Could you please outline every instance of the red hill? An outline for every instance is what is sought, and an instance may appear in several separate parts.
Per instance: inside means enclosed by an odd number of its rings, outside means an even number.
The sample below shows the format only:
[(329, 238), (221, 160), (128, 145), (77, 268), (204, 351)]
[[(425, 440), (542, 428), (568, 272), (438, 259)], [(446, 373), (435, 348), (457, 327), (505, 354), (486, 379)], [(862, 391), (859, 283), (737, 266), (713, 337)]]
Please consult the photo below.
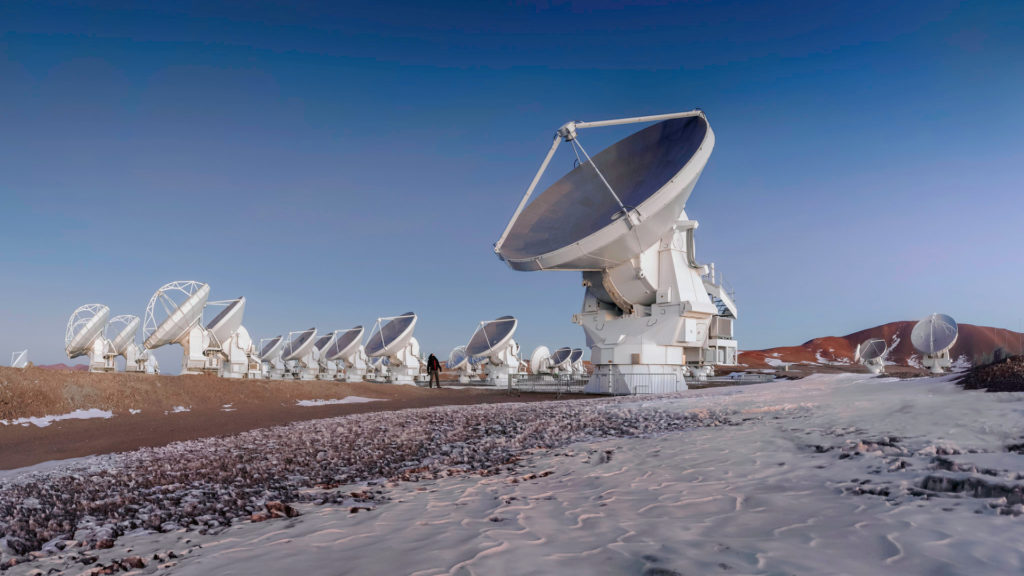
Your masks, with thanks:
[[(752, 368), (770, 368), (786, 363), (827, 365), (832, 364), (844, 365), (854, 363), (854, 356), (857, 345), (870, 338), (881, 338), (887, 342), (890, 349), (886, 357), (887, 362), (903, 366), (920, 367), (920, 354), (913, 348), (910, 337), (915, 321), (899, 321), (863, 330), (841, 337), (830, 336), (812, 339), (800, 345), (741, 352), (739, 362)], [(988, 363), (1000, 355), (1014, 355), (1024, 353), (1024, 334), (1004, 329), (963, 324), (959, 324), (959, 335), (951, 353), (954, 362), (963, 367)]]

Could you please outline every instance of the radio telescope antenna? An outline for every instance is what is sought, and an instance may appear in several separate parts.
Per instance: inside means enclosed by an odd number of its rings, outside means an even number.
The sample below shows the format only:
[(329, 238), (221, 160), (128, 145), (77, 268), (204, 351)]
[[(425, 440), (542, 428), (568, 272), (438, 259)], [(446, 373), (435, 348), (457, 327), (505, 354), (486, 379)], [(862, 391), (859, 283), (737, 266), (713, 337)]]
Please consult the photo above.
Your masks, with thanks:
[(114, 359), (117, 355), (112, 352), (110, 343), (103, 335), (109, 316), (109, 308), (101, 304), (86, 304), (76, 309), (70, 317), (66, 327), (65, 342), (65, 349), (68, 357), (72, 359), (82, 356), (89, 356), (89, 372), (112, 372), (115, 368)]
[(133, 372), (154, 374), (159, 372), (158, 364), (154, 355), (139, 346), (136, 340), (141, 324), (140, 317), (129, 314), (112, 317), (107, 326), (107, 330), (111, 353), (115, 356), (122, 356), (125, 360), (125, 372)]
[(212, 358), (209, 364), (218, 366), (218, 375), (227, 378), (258, 378), (262, 376), (261, 361), (255, 343), (247, 330), (242, 324), (246, 302), (245, 296), (236, 299), (216, 302), (207, 302), (207, 305), (222, 305), (226, 306), (206, 325), (206, 330), (209, 334), (209, 346), (205, 353), (208, 358)]
[[(698, 223), (690, 219), (683, 210), (710, 156), (716, 140), (703, 112), (695, 111), (594, 122), (569, 122), (556, 131), (552, 146), (494, 248), (497, 255), (516, 271), (571, 270), (582, 272), (585, 290), (582, 311), (572, 319), (584, 329), (595, 370), (585, 391), (596, 393), (629, 394), (653, 374), (661, 375), (657, 392), (684, 390), (688, 367), (702, 371), (717, 363), (735, 363), (737, 344), (728, 328), (709, 335), (716, 318), (735, 318), (737, 313), (731, 292), (715, 281), (710, 268), (697, 263), (694, 236)], [(648, 122), (655, 122), (591, 157), (579, 142), (579, 129)], [(568, 142), (583, 155), (583, 162), (530, 202), (532, 195), (561, 141)]]
[(282, 357), (282, 352), (284, 345), (284, 338), (281, 334), (275, 337), (261, 339), (260, 342), (261, 373), (264, 378), (278, 380), (283, 378), (286, 367)]
[(362, 345), (362, 338), (364, 330), (361, 325), (350, 329), (336, 332), (334, 341), (325, 354), (328, 360), (335, 362), (339, 371), (339, 376), (343, 375), (345, 380), (349, 382), (355, 382), (362, 381), (367, 369), (367, 356)]
[(884, 357), (888, 351), (888, 347), (885, 340), (877, 338), (871, 338), (860, 344), (858, 346), (855, 352), (855, 361), (862, 363), (869, 371), (875, 374), (883, 374), (885, 371)]
[(549, 380), (554, 371), (551, 357), (551, 353), (548, 347), (541, 345), (534, 349), (530, 357), (529, 366), (531, 373), (538, 375), (545, 375), (544, 380)]
[(481, 322), (464, 349), (470, 359), (476, 359), (487, 365), (487, 380), (489, 384), (496, 386), (506, 385), (510, 376), (519, 373), (521, 364), (519, 344), (512, 338), (518, 325), (517, 319), (511, 316), (503, 316), (495, 320)]
[(312, 380), (316, 378), (319, 371), (318, 352), (315, 348), (317, 329), (313, 327), (302, 331), (290, 332), (288, 336), (288, 340), (282, 351), (282, 357), (286, 366), (286, 373), (299, 380)]
[(314, 345), (315, 355), (318, 360), (318, 371), (317, 378), (321, 380), (335, 380), (338, 375), (338, 366), (336, 362), (328, 358), (327, 354), (332, 348), (339, 331), (333, 331), (317, 339)]
[(550, 359), (552, 366), (552, 371), (557, 374), (563, 374), (572, 373), (572, 348), (568, 347), (562, 347), (554, 351), (551, 355)]
[(569, 361), (572, 373), (575, 375), (583, 377), (588, 375), (582, 359), (584, 354), (583, 350), (579, 348), (574, 348), (571, 352)]
[(28, 349), (26, 349), (21, 351), (13, 352), (11, 358), (10, 366), (14, 368), (23, 368), (27, 367), (29, 362), (28, 357)]
[(413, 336), (417, 318), (416, 313), (408, 312), (399, 316), (379, 318), (366, 344), (365, 351), (370, 358), (388, 358), (388, 372), (391, 382), (401, 384), (413, 384), (420, 379), (420, 371), (424, 364), (419, 355), (419, 343)]
[(181, 374), (198, 374), (204, 371), (215, 370), (218, 366), (210, 366), (206, 354), (211, 342), (210, 333), (201, 325), (202, 313), (210, 294), (210, 285), (194, 281), (176, 281), (164, 285), (155, 292), (147, 305), (143, 326), (144, 348), (151, 350), (170, 344), (182, 345), (183, 351)]
[(956, 342), (958, 334), (958, 326), (954, 319), (948, 315), (933, 313), (916, 324), (912, 330), (911, 339), (914, 348), (923, 355), (922, 364), (935, 374), (939, 374), (951, 366), (950, 350)]
[(471, 362), (469, 357), (466, 352), (466, 346), (457, 346), (450, 352), (446, 368), (449, 371), (453, 371), (459, 373), (459, 382), (463, 384), (467, 384), (471, 382), (476, 373), (476, 366)]

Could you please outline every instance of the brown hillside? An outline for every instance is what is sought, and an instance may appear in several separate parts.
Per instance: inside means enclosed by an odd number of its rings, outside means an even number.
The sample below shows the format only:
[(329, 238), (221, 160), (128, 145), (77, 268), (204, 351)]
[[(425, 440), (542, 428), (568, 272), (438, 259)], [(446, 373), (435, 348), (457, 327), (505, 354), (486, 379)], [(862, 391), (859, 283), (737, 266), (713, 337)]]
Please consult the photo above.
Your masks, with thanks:
[[(915, 321), (899, 321), (863, 330), (841, 337), (832, 336), (812, 339), (800, 345), (741, 352), (739, 362), (753, 368), (771, 368), (773, 363), (781, 362), (811, 364), (853, 364), (856, 346), (870, 338), (881, 338), (891, 346), (886, 360), (902, 366), (919, 366), (920, 354), (913, 348), (910, 337)], [(987, 364), (1000, 355), (1014, 355), (1024, 353), (1024, 334), (1004, 329), (963, 324), (959, 324), (958, 340), (951, 350), (952, 358), (962, 366)]]

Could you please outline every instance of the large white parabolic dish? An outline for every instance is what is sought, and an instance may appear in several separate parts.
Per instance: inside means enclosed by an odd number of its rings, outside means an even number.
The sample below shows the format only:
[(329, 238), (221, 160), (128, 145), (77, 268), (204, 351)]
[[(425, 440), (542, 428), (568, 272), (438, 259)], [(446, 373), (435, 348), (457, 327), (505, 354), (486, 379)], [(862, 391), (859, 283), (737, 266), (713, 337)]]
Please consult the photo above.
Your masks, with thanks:
[(544, 369), (549, 367), (544, 365), (551, 355), (550, 350), (545, 346), (541, 345), (534, 349), (530, 358), (529, 367), (532, 373), (537, 374), (539, 373)]
[(577, 348), (572, 349), (569, 359), (570, 364), (574, 364), (582, 359), (584, 352), (581, 348)]
[(887, 350), (887, 346), (886, 341), (878, 338), (872, 338), (861, 344), (859, 348), (858, 360), (865, 361), (874, 360), (883, 356)]
[(495, 320), (482, 322), (465, 347), (465, 353), (471, 358), (476, 358), (490, 354), (494, 351), (503, 349), (512, 338), (517, 327), (517, 319), (511, 316), (503, 316)]
[(133, 343), (141, 321), (137, 316), (131, 315), (120, 315), (110, 319), (110, 325), (124, 324), (122, 329), (117, 333), (111, 341), (111, 347), (114, 353), (123, 356), (129, 345)]
[(267, 360), (273, 359), (280, 351), (283, 346), (284, 342), (283, 336), (279, 335), (269, 340), (264, 346), (260, 354), (260, 358)]
[(572, 349), (568, 347), (563, 347), (554, 351), (551, 356), (551, 363), (554, 368), (567, 368), (572, 354)]
[(450, 353), (448, 360), (447, 367), (446, 365), (447, 370), (459, 370), (469, 362), (469, 356), (467, 355), (465, 346), (456, 346)]
[(338, 332), (332, 346), (325, 353), (327, 359), (331, 361), (349, 357), (361, 343), (361, 341), (364, 330), (362, 326), (357, 326), (345, 331)]
[(316, 329), (317, 328), (313, 327), (297, 334), (289, 340), (282, 353), (282, 359), (286, 361), (291, 361), (299, 359), (309, 353), (315, 343)]
[(245, 297), (239, 297), (228, 305), (207, 324), (207, 328), (216, 343), (223, 346), (237, 331), (242, 324), (246, 302)]
[(495, 249), (512, 269), (527, 271), (549, 269), (578, 270), (604, 270), (625, 261), (652, 245), (678, 220), (714, 146), (714, 134), (702, 112), (691, 116), (660, 121), (623, 139), (593, 157), (593, 162), (631, 214), (632, 225), (623, 216), (621, 208), (590, 163), (585, 162), (560, 179), (525, 207), (510, 227), (507, 237)]
[[(147, 307), (146, 320), (146, 328), (147, 332), (144, 346), (148, 349), (153, 349), (179, 341), (195, 326), (200, 322), (203, 309), (209, 297), (211, 287), (207, 284), (191, 281), (169, 283), (160, 288), (152, 297)], [(157, 302), (165, 301), (175, 302), (166, 293), (175, 291), (189, 295), (172, 310), (168, 310), (168, 316), (157, 326), (155, 320)]]
[(944, 314), (932, 314), (917, 323), (912, 330), (911, 339), (913, 345), (920, 353), (928, 355), (936, 355), (952, 347), (956, 341), (958, 333), (958, 325), (952, 317)]
[(109, 316), (109, 307), (101, 304), (86, 304), (75, 310), (70, 319), (66, 329), (65, 346), (66, 352), (69, 358), (75, 358), (89, 353), (92, 343), (102, 332), (106, 326)]
[(317, 339), (314, 345), (315, 349), (319, 351), (323, 357), (324, 352), (332, 345), (335, 337), (335, 333), (333, 332)]
[(390, 318), (381, 318), (379, 328), (369, 337), (365, 349), (366, 354), (370, 357), (384, 357), (389, 356), (403, 349), (409, 342), (412, 337), (417, 319), (415, 312), (408, 312), (402, 315)]

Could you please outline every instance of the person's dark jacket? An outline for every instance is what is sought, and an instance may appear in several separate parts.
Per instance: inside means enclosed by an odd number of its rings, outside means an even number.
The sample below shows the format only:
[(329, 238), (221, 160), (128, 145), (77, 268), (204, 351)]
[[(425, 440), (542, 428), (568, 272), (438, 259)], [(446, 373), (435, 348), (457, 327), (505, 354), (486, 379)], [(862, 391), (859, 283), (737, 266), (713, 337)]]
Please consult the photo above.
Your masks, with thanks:
[(436, 356), (432, 355), (428, 358), (427, 367), (428, 371), (441, 371), (441, 365), (439, 361)]

